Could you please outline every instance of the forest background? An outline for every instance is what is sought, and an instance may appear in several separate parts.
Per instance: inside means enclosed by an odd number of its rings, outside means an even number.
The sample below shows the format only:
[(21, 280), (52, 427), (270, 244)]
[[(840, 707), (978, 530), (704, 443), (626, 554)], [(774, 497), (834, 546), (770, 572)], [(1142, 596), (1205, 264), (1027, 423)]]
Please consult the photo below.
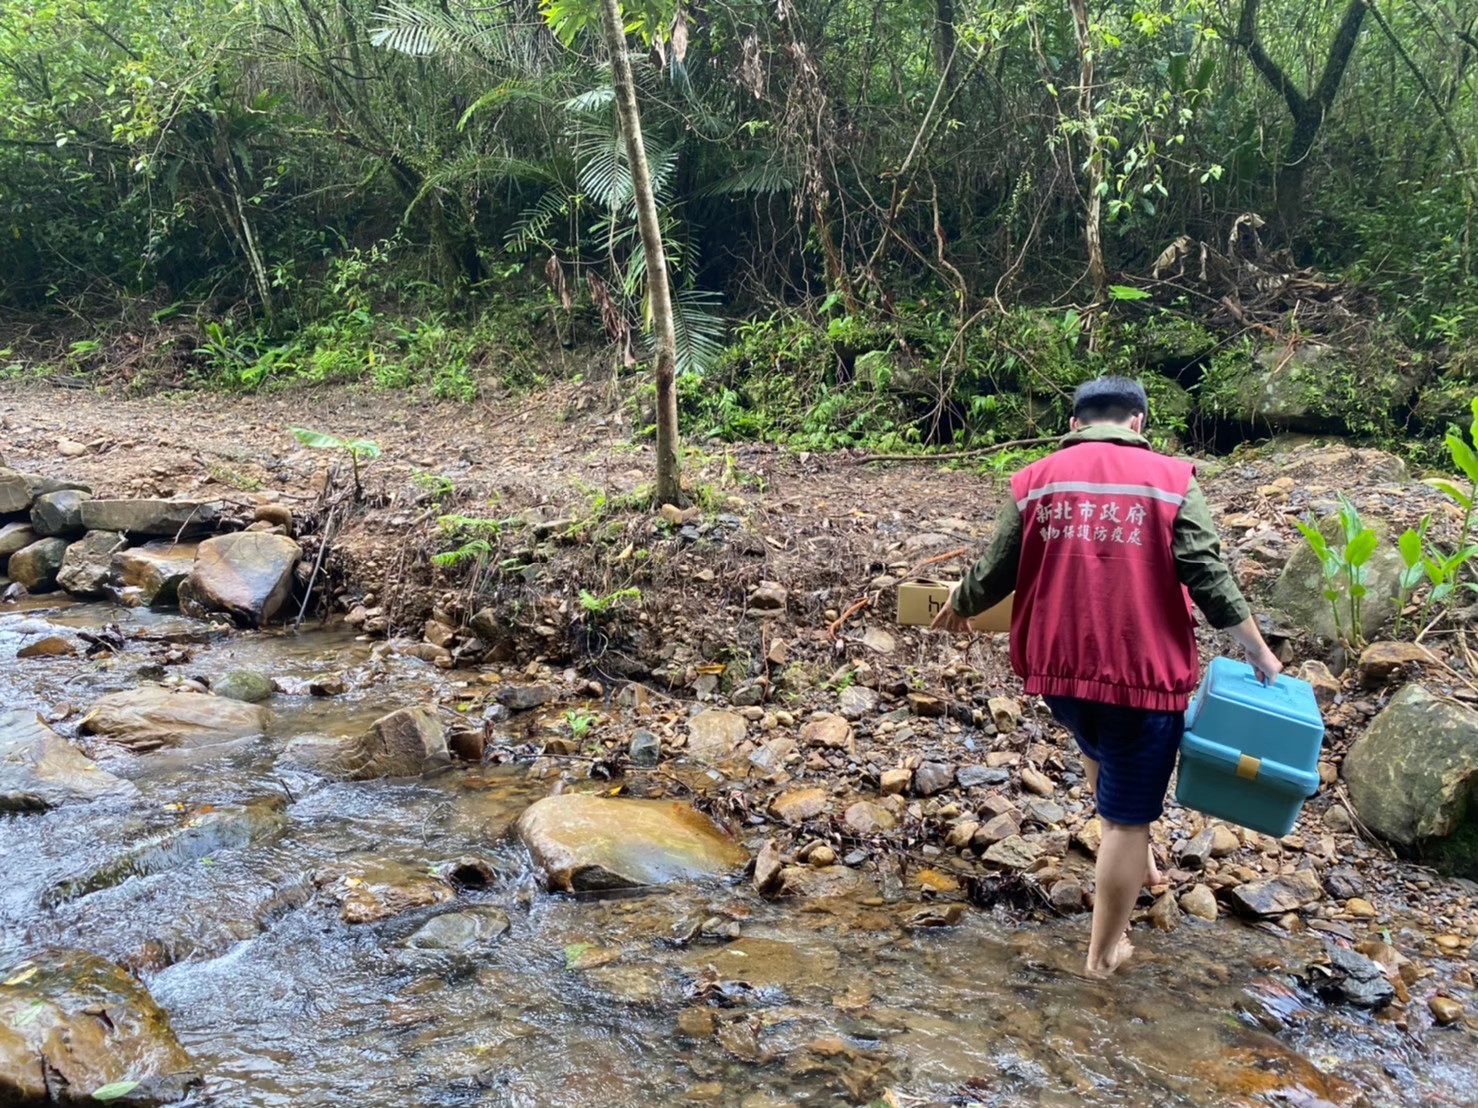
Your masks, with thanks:
[[(1451, 0), (642, 0), (624, 6), (642, 124), (674, 294), (680, 401), (686, 434), (889, 451), (980, 446), (1061, 432), (1071, 387), (1099, 371), (1128, 371), (1148, 383), (1160, 433), (1214, 449), (1269, 431), (1349, 435), (1423, 455), (1478, 392), (1478, 305), (1473, 237), (1478, 186), (1478, 7)], [(357, 381), (475, 401), (567, 374), (612, 381), (638, 432), (651, 431), (650, 296), (598, 4), (582, 0), (0, 0), (0, 375), (146, 390), (188, 387), (258, 389), (305, 381)]]

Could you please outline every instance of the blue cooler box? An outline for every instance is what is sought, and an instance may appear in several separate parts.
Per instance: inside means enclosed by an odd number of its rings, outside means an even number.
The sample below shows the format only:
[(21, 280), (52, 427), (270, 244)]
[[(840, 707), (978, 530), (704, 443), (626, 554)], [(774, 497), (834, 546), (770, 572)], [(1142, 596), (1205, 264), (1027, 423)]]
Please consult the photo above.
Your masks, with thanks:
[(1323, 721), (1310, 684), (1281, 674), (1272, 685), (1264, 685), (1249, 664), (1218, 657), (1211, 662), (1189, 710), (1180, 751), (1176, 799), (1182, 805), (1278, 838), (1290, 832), (1305, 799), (1315, 794), (1320, 783), (1317, 768), (1324, 732)]

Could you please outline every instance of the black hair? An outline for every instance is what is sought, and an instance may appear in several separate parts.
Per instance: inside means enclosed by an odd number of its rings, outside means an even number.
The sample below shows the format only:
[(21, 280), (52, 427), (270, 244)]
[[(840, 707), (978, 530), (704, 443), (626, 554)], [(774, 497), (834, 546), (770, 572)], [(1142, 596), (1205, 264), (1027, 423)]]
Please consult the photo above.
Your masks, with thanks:
[(1141, 384), (1128, 378), (1116, 376), (1104, 376), (1084, 383), (1077, 388), (1073, 398), (1073, 417), (1081, 422), (1110, 421), (1123, 422), (1136, 415), (1148, 415), (1148, 402), (1145, 390)]

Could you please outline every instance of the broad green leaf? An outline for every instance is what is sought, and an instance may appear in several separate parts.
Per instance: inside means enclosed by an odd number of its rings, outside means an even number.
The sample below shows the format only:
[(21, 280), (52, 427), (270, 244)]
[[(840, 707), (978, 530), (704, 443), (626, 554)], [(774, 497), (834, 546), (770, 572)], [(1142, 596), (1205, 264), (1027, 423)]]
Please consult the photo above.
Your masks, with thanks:
[(1408, 528), (1400, 537), (1398, 541), (1398, 548), (1404, 563), (1408, 567), (1413, 567), (1419, 565), (1422, 555), (1422, 536), (1417, 530)]
[(1344, 558), (1351, 566), (1363, 566), (1373, 554), (1378, 544), (1378, 539), (1374, 531), (1369, 528), (1361, 531), (1349, 540), (1344, 552)]
[(1363, 599), (1368, 593), (1367, 585), (1357, 583), (1351, 585), (1349, 592), (1350, 598), (1356, 600)]
[(303, 428), (294, 427), (290, 430), (298, 441), (311, 448), (324, 449), (346, 449), (348, 445), (345, 440), (323, 433)]
[(1302, 522), (1296, 522), (1296, 526), (1303, 535), (1311, 548), (1320, 559), (1324, 560), (1329, 552), (1327, 541), (1318, 529)]
[(361, 458), (376, 459), (382, 454), (378, 443), (372, 440), (361, 440), (350, 441), (345, 445), (352, 453)]
[(1471, 482), (1478, 484), (1478, 456), (1455, 429), (1448, 432), (1445, 441), (1449, 451), (1454, 461)]
[(1341, 507), (1339, 513), (1339, 518), (1345, 539), (1347, 543), (1353, 541), (1364, 529), (1362, 522), (1357, 509), (1347, 498), (1341, 494), (1340, 499)]
[(1453, 584), (1449, 582), (1445, 582), (1435, 586), (1432, 591), (1431, 598), (1433, 602), (1440, 602), (1453, 592), (1454, 588)]
[(1439, 584), (1447, 577), (1447, 571), (1443, 565), (1428, 555), (1422, 561), (1428, 578), (1434, 585)]
[(105, 1102), (115, 1100), (127, 1095), (139, 1086), (139, 1081), (121, 1081), (104, 1085), (93, 1092), (92, 1099)]
[(1423, 578), (1423, 568), (1419, 562), (1404, 569), (1400, 575), (1399, 582), (1402, 589), (1408, 592), (1414, 588)]
[(1438, 477), (1426, 478), (1424, 483), (1450, 496), (1465, 510), (1471, 508), (1473, 503), (1471, 495), (1460, 489), (1454, 482), (1447, 478)]
[(567, 968), (573, 967), (582, 955), (592, 948), (593, 944), (586, 942), (578, 942), (565, 946), (564, 951), (565, 963)]
[(1151, 294), (1141, 289), (1130, 286), (1118, 285), (1110, 285), (1108, 289), (1109, 299), (1117, 301), (1136, 301), (1148, 299)]
[(1336, 602), (1340, 596), (1340, 591), (1337, 589), (1326, 589), (1322, 595), (1327, 601)]
[(1470, 402), (1470, 407), (1473, 414), (1473, 420), (1470, 426), (1470, 436), (1478, 443), (1478, 396), (1474, 396)]

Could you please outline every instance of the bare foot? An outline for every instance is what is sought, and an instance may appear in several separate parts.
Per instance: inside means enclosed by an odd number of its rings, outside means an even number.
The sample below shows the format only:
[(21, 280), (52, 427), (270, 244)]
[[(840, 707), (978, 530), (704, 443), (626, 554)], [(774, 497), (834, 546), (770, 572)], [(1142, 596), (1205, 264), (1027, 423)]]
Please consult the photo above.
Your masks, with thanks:
[(1124, 966), (1133, 956), (1134, 948), (1127, 934), (1121, 937), (1114, 950), (1097, 965), (1090, 961), (1086, 967), (1086, 971), (1089, 976), (1097, 978), (1108, 978)]
[(1158, 867), (1152, 844), (1148, 849), (1148, 863), (1144, 886), (1149, 889), (1162, 884), (1164, 879)]

